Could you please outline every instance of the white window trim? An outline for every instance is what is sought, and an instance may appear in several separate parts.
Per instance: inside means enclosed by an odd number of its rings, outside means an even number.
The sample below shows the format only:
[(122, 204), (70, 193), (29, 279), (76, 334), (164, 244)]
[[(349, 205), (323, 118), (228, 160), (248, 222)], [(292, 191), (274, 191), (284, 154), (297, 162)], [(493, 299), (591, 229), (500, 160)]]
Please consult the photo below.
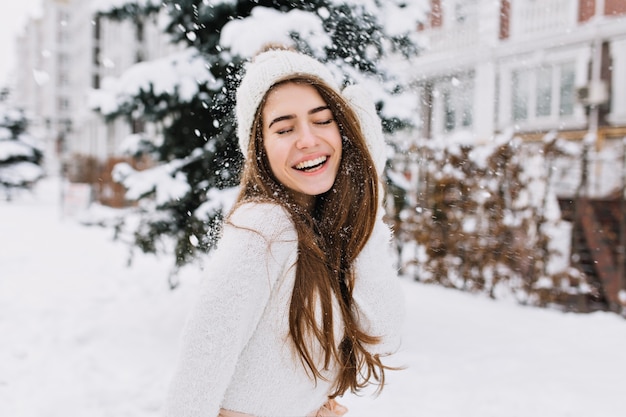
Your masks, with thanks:
[(553, 67), (573, 62), (575, 73), (574, 89), (586, 84), (588, 73), (587, 65), (590, 54), (589, 47), (575, 49), (551, 51), (539, 51), (533, 54), (519, 55), (510, 60), (501, 62), (499, 72), (500, 80), (498, 128), (502, 130), (512, 127), (517, 131), (541, 130), (558, 128), (559, 129), (576, 129), (586, 126), (586, 118), (583, 106), (579, 103), (574, 103), (573, 115), (563, 116), (559, 114), (560, 79), (556, 79), (556, 71), (552, 70), (552, 91), (553, 95), (551, 115), (547, 117), (535, 117), (536, 105), (536, 89), (534, 84), (530, 92), (531, 96), (528, 105), (530, 119), (518, 121), (513, 119), (512, 99), (513, 95), (513, 73), (518, 70), (534, 70), (544, 65)]
[[(432, 136), (442, 136), (451, 135), (463, 132), (472, 132), (475, 120), (475, 115), (476, 109), (474, 108), (475, 82), (473, 72), (467, 72), (459, 74), (453, 75), (433, 81), (433, 105), (431, 121)], [(448, 90), (454, 78), (458, 79), (461, 83), (472, 87), (466, 98), (469, 104), (469, 109), (472, 113), (471, 115), (472, 121), (469, 126), (462, 126), (457, 116), (454, 129), (446, 130), (445, 123), (446, 111), (445, 113), (444, 92)]]

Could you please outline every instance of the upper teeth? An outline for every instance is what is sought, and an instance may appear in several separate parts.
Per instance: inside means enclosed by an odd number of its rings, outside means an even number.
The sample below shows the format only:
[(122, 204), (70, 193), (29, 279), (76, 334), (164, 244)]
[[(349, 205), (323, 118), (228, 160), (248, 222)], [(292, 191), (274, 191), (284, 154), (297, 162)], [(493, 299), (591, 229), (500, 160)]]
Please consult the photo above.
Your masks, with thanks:
[(324, 162), (327, 158), (326, 156), (322, 156), (315, 159), (310, 160), (301, 162), (296, 165), (295, 168), (298, 169), (304, 169), (312, 167), (320, 164)]

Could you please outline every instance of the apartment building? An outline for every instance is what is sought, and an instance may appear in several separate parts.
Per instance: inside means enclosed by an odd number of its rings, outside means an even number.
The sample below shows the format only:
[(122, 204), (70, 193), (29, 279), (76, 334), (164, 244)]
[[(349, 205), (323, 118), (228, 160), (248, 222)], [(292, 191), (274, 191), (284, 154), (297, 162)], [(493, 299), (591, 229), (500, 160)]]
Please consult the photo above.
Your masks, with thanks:
[(124, 121), (106, 122), (89, 108), (89, 98), (92, 91), (99, 89), (107, 76), (118, 76), (135, 63), (168, 55), (179, 47), (170, 43), (159, 27), (155, 17), (135, 22), (120, 22), (98, 17), (95, 10), (98, 0), (43, 0), (43, 12), (40, 18), (31, 20), (18, 41), (17, 63), (20, 69), (16, 82), (16, 103), (25, 108), (36, 126), (49, 145), (48, 159), (54, 161), (55, 153), (63, 165), (76, 180), (90, 182), (94, 178), (82, 178), (99, 173), (84, 171), (117, 155), (120, 143), (134, 128)]
[[(622, 140), (626, 135), (626, 2), (619, 0), (503, 0), (496, 2), (489, 0), (431, 0), (429, 19), (419, 29), (424, 49), (414, 63), (414, 80), (420, 95), (422, 125), (419, 132), (420, 137), (441, 140), (470, 140), (478, 143), (490, 140), (497, 133), (511, 131), (528, 140), (539, 140), (549, 131), (567, 139), (577, 141), (593, 137), (592, 151), (611, 153), (615, 155), (622, 153)], [(587, 194), (601, 197), (618, 187), (615, 176), (602, 175), (616, 166), (600, 157), (592, 158)], [(577, 187), (577, 179), (560, 184), (563, 195), (572, 195)], [(581, 176), (573, 173), (569, 178)]]
[(563, 217), (572, 222), (571, 261), (601, 288), (596, 300), (616, 310), (626, 302), (618, 295), (626, 286), (626, 116), (626, 0), (431, 0), (429, 18), (419, 29), (423, 50), (413, 64), (415, 85), (419, 93), (421, 109), (419, 118), (422, 122), (413, 140), (483, 143), (504, 132), (512, 132), (530, 146), (550, 134), (572, 142), (581, 150), (577, 157), (554, 161), (552, 168), (557, 174), (552, 185), (558, 197)]

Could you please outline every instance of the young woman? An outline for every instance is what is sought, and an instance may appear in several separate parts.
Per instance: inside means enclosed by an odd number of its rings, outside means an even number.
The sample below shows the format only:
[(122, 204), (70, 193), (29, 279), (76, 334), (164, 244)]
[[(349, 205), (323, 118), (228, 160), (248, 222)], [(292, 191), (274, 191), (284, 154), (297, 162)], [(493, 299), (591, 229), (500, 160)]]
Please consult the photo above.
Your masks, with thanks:
[(249, 65), (237, 93), (236, 108), (239, 144), (246, 159), (239, 198), (225, 223), (217, 249), (212, 253), (201, 292), (183, 333), (180, 357), (165, 407), (166, 417), (297, 416), (341, 416), (347, 411), (333, 399), (349, 391), (357, 391), (372, 383), (383, 386), (387, 367), (381, 359), (398, 348), (404, 305), (390, 250), (390, 231), (382, 221), (378, 173), (384, 160), (382, 131), (373, 105), (357, 86), (340, 90), (328, 68), (308, 56), (289, 50), (269, 50), (257, 56)]

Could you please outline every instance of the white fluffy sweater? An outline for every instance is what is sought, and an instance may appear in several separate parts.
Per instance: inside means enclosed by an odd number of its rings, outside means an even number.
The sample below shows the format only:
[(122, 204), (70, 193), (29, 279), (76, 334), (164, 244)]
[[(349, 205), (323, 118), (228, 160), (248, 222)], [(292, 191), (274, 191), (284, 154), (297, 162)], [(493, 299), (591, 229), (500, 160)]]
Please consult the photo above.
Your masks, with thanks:
[[(319, 379), (316, 385), (298, 358), (289, 339), (289, 306), (294, 283), (297, 252), (297, 234), (286, 211), (279, 206), (266, 203), (248, 203), (238, 208), (231, 217), (232, 225), (226, 224), (218, 247), (212, 254), (206, 270), (208, 275), (201, 287), (198, 301), (192, 308), (182, 336), (180, 355), (164, 410), (165, 417), (217, 417), (220, 407), (261, 417), (291, 417), (304, 416), (320, 407), (327, 399), (332, 383)], [(356, 261), (357, 277), (353, 294), (363, 328), (373, 335), (381, 336), (384, 342), (371, 347), (375, 353), (391, 353), (398, 347), (401, 322), (404, 316), (404, 299), (400, 289), (390, 249), (390, 231), (380, 219), (369, 241)], [(332, 379), (337, 374), (334, 370), (326, 374)]]

